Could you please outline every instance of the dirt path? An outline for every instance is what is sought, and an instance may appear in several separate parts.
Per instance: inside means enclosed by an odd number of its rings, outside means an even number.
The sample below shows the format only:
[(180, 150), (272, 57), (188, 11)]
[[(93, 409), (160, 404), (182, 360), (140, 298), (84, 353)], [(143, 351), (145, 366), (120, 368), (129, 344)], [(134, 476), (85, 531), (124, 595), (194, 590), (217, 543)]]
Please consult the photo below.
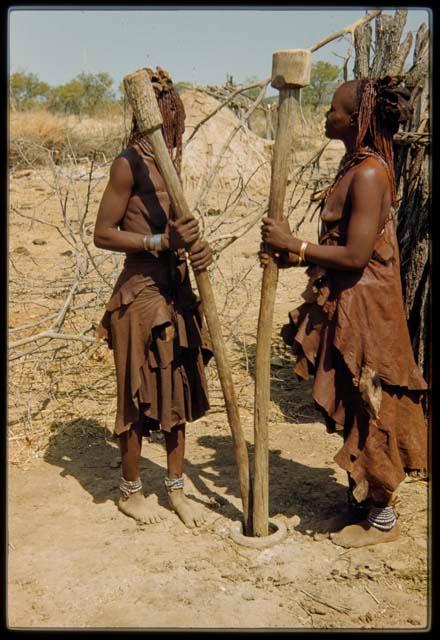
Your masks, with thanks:
[[(239, 492), (230, 436), (214, 371), (210, 372), (211, 414), (188, 427), (186, 475), (188, 492), (209, 510), (209, 522), (201, 531), (188, 531), (172, 512), (164, 523), (142, 527), (118, 512), (119, 453), (106, 428), (112, 425), (112, 406), (100, 412), (97, 399), (85, 392), (92, 362), (86, 360), (71, 397), (71, 413), (62, 415), (53, 400), (41, 414), (41, 428), (50, 431), (46, 443), (26, 465), (9, 464), (8, 494), (8, 621), (11, 628), (151, 628), (262, 629), (279, 628), (422, 629), (428, 623), (427, 542), (428, 496), (426, 482), (407, 479), (400, 488), (400, 524), (402, 535), (397, 542), (370, 548), (345, 550), (319, 535), (321, 519), (332, 515), (345, 500), (346, 476), (332, 460), (341, 445), (340, 435), (329, 435), (313, 407), (309, 385), (296, 382), (291, 373), (291, 356), (284, 351), (277, 336), (289, 310), (299, 303), (305, 279), (303, 269), (281, 272), (275, 314), (270, 441), (270, 515), (287, 521), (289, 537), (279, 546), (259, 551), (238, 546), (228, 537), (232, 523), (240, 519)], [(245, 433), (252, 457), (253, 363), (261, 275), (255, 261), (259, 230), (255, 229), (222, 255), (222, 275), (213, 274), (224, 316), (232, 319), (225, 327), (232, 336), (231, 355)], [(11, 234), (11, 248), (17, 268), (30, 275), (33, 269), (53, 275), (66, 248), (53, 229), (18, 221)], [(146, 490), (156, 494), (165, 505), (163, 482), (166, 465), (162, 441), (145, 442), (142, 461), (142, 477)], [(32, 207), (33, 187), (13, 184), (14, 201)], [(315, 239), (316, 223), (304, 224), (301, 237)], [(19, 312), (10, 314), (10, 324), (24, 322)], [(222, 285), (224, 278), (237, 283), (232, 292)], [(34, 237), (44, 238), (46, 245), (32, 244)], [(244, 282), (239, 281), (246, 269), (252, 270)]]

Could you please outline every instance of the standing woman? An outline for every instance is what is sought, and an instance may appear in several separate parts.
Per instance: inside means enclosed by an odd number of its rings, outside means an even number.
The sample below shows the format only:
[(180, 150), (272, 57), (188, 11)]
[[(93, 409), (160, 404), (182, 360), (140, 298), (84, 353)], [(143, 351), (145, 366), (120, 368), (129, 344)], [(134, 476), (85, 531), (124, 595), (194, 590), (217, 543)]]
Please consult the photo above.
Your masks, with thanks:
[[(262, 240), (279, 254), (280, 266), (308, 265), (309, 284), (303, 295), (304, 303), (290, 314), (290, 321), (281, 334), (297, 355), (295, 371), (303, 380), (314, 375), (313, 399), (324, 414), (328, 431), (342, 430), (345, 443), (334, 459), (349, 474), (348, 510), (337, 515), (329, 529), (333, 542), (344, 547), (357, 547), (395, 540), (398, 536), (395, 492), (407, 471), (427, 468), (427, 431), (424, 421), (421, 399), (427, 386), (414, 359), (403, 305), (398, 248), (393, 211), (396, 204), (396, 189), (393, 161), (393, 137), (401, 123), (410, 118), (409, 92), (401, 86), (400, 78), (387, 77), (379, 80), (363, 79), (343, 83), (335, 93), (326, 120), (326, 137), (344, 141), (346, 152), (335, 180), (326, 192), (321, 206), (319, 244), (307, 243), (292, 235), (287, 221), (276, 222), (265, 217), (262, 229)], [(262, 250), (260, 260), (263, 267), (267, 264), (268, 255)]]
[[(198, 300), (191, 288), (184, 250), (199, 236), (198, 222), (192, 219), (174, 220), (170, 199), (146, 136), (140, 134), (135, 117), (127, 147), (112, 163), (109, 181), (101, 201), (95, 226), (94, 239), (96, 247), (126, 253), (124, 265), (96, 334), (104, 338), (114, 353), (117, 385), (117, 412), (114, 432), (119, 441), (122, 460), (121, 494), (118, 506), (123, 513), (143, 523), (159, 522), (164, 515), (158, 506), (156, 495), (145, 498), (139, 471), (142, 440), (152, 430), (161, 429), (164, 433), (167, 456), (167, 475), (164, 480), (171, 507), (188, 527), (200, 526), (205, 520), (204, 511), (183, 494), (183, 475), (185, 436), (185, 424), (203, 416), (209, 407), (204, 366), (212, 356)], [(158, 67), (156, 71), (147, 69), (154, 88), (163, 120), (163, 134), (172, 159), (180, 176), (185, 111), (182, 102), (167, 72)], [(199, 251), (188, 254), (194, 270), (204, 270), (213, 260), (208, 242), (202, 242)]]

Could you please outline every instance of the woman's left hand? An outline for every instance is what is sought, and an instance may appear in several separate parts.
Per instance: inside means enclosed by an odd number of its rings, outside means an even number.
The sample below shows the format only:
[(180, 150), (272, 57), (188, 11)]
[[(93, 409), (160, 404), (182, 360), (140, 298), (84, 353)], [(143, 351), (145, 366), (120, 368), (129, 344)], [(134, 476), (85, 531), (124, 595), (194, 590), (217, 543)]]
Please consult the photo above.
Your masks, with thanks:
[(276, 221), (268, 217), (262, 217), (262, 229), (261, 234), (263, 242), (270, 245), (273, 249), (280, 250), (289, 250), (289, 246), (292, 239), (292, 236), (288, 222), (284, 217), (280, 221)]
[(213, 261), (213, 257), (212, 250), (208, 242), (202, 239), (198, 245), (197, 250), (192, 249), (189, 253), (189, 258), (192, 266), (195, 271), (201, 271), (207, 268)]

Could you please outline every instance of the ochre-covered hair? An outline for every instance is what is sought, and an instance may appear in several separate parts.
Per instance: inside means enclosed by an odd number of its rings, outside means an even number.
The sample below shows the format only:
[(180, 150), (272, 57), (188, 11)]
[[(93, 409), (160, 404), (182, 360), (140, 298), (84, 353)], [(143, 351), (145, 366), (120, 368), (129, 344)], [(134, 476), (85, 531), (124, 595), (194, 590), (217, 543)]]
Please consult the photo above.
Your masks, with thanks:
[[(184, 130), (185, 112), (183, 102), (174, 87), (170, 76), (167, 71), (158, 66), (155, 71), (149, 68), (146, 68), (154, 89), (163, 121), (163, 131), (164, 139), (179, 176), (181, 172), (182, 152), (182, 141)], [(128, 142), (130, 144), (136, 143), (141, 146), (145, 146), (145, 136), (139, 132), (138, 125), (135, 116), (133, 115), (131, 131)]]
[(356, 149), (355, 154), (363, 151), (370, 150), (377, 153), (386, 164), (391, 184), (393, 203), (396, 199), (396, 187), (394, 169), (393, 136), (398, 130), (399, 124), (410, 119), (412, 115), (412, 108), (409, 102), (410, 93), (402, 84), (402, 78), (387, 76), (377, 80), (365, 78), (358, 81), (357, 90), (358, 133), (356, 141)]

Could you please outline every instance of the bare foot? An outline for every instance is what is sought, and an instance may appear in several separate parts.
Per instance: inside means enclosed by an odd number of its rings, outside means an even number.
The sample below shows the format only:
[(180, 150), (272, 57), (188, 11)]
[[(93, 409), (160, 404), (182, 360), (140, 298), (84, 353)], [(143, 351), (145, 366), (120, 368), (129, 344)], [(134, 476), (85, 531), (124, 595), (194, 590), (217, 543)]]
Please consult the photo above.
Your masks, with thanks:
[(372, 526), (364, 519), (362, 522), (348, 526), (343, 529), (339, 532), (330, 535), (332, 542), (339, 546), (347, 548), (355, 548), (382, 543), (395, 541), (399, 536), (399, 530), (397, 522), (392, 529), (388, 531), (382, 531)]
[(175, 511), (185, 525), (189, 528), (200, 527), (206, 522), (205, 510), (201, 507), (187, 498), (183, 492), (183, 489), (177, 489), (168, 492), (168, 498), (171, 509)]
[(147, 500), (142, 492), (137, 492), (125, 499), (122, 495), (118, 502), (118, 507), (121, 512), (130, 517), (143, 524), (151, 524), (158, 523), (166, 516), (161, 514), (160, 509), (157, 503), (157, 498), (155, 502), (152, 495)]

